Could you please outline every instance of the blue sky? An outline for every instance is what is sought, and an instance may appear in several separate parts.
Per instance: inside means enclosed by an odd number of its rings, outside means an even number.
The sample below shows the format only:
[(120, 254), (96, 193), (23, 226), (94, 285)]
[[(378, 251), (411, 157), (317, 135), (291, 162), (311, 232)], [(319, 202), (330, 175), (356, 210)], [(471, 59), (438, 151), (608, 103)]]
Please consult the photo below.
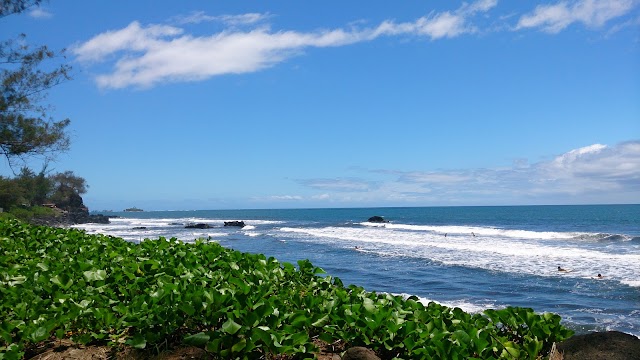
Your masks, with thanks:
[[(0, 31), (5, 38), (25, 32), (28, 42), (66, 50), (67, 60), (73, 67), (73, 80), (51, 89), (47, 101), (55, 105), (54, 117), (71, 119), (72, 148), (49, 167), (57, 171), (71, 170), (87, 179), (90, 189), (83, 199), (92, 210), (140, 207), (148, 210), (333, 207), (640, 203), (640, 2), (636, 0), (576, 0), (536, 2), (484, 0), (472, 2), (432, 1), (404, 1), (401, 6), (384, 1), (349, 2), (251, 1), (51, 1), (23, 13), (0, 19)], [(7, 163), (1, 164), (0, 172), (8, 174)]]

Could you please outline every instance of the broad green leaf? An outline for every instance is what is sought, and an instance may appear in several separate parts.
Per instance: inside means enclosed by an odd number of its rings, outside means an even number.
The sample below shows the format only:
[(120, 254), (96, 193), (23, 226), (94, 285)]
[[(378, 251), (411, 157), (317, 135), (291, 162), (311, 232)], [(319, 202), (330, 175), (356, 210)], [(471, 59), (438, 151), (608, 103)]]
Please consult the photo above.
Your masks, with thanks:
[(231, 319), (228, 319), (222, 326), (222, 330), (229, 334), (233, 335), (237, 333), (242, 327), (241, 325), (235, 322)]
[(210, 336), (202, 332), (199, 333), (190, 335), (185, 337), (183, 341), (187, 344), (190, 345), (198, 347), (204, 347), (210, 339)]
[(329, 322), (330, 318), (328, 314), (326, 314), (319, 319), (312, 323), (311, 325), (315, 327), (322, 327)]
[(49, 335), (47, 329), (44, 327), (38, 327), (36, 330), (29, 335), (29, 339), (33, 342), (36, 343), (46, 339)]
[(137, 334), (132, 338), (126, 341), (126, 344), (131, 346), (137, 349), (143, 349), (147, 346), (147, 342), (145, 338), (142, 334)]
[(246, 346), (246, 339), (244, 338), (242, 338), (232, 346), (231, 351), (236, 353), (242, 351)]

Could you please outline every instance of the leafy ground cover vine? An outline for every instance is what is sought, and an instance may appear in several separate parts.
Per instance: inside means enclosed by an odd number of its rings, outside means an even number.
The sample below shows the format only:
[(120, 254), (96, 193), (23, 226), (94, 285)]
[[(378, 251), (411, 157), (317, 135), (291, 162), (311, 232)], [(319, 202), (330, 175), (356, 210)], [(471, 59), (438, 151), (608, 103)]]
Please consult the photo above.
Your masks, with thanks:
[(474, 314), (432, 303), (424, 305), (415, 298), (368, 292), (356, 285), (345, 286), (338, 278), (325, 275), (323, 270), (302, 259), (297, 265), (281, 263), (272, 257), (238, 252), (204, 240), (187, 243), (172, 239), (143, 240), (139, 245), (105, 235), (90, 235), (80, 230), (31, 226), (12, 219), (0, 222), (0, 359), (20, 359), (37, 343), (54, 338), (69, 338), (78, 343), (109, 343), (115, 346), (128, 345), (137, 348), (152, 348), (180, 342), (203, 348), (216, 357), (227, 359), (273, 358), (282, 355), (291, 358), (312, 358), (317, 350), (313, 340), (331, 343), (339, 340), (350, 346), (368, 346), (387, 359), (536, 359), (548, 353), (553, 343), (572, 336), (572, 331), (562, 326), (558, 314), (537, 314), (526, 308), (509, 308)]

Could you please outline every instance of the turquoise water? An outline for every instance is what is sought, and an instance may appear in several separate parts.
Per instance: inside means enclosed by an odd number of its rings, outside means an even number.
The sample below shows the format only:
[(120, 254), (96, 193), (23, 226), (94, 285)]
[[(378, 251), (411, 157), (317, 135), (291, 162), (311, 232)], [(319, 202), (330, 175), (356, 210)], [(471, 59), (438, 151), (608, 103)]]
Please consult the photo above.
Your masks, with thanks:
[[(224, 246), (246, 252), (260, 253), (293, 263), (300, 259), (306, 259), (347, 283), (352, 283), (373, 291), (416, 295), (425, 301), (434, 301), (473, 312), (512, 305), (530, 307), (540, 312), (549, 311), (560, 314), (567, 325), (580, 333), (596, 330), (617, 330), (640, 336), (640, 205), (595, 205), (587, 206), (443, 207), (403, 208), (172, 211), (110, 214), (119, 216), (108, 225), (90, 224), (80, 226), (89, 232), (111, 234), (136, 242), (145, 238), (176, 237), (184, 241), (192, 241), (197, 238), (209, 238)], [(243, 228), (223, 227), (224, 221), (242, 220), (248, 225)], [(209, 223), (210, 229), (184, 229), (185, 223)], [(385, 224), (368, 223), (367, 219), (374, 215), (384, 216), (389, 222)], [(558, 265), (569, 271), (558, 272)]]

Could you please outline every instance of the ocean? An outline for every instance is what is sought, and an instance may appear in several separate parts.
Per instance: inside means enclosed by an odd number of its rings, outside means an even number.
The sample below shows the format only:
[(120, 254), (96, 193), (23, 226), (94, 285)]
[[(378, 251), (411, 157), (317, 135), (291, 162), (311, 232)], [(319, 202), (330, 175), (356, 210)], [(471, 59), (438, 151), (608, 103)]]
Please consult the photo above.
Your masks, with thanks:
[[(562, 316), (564, 324), (579, 334), (594, 331), (617, 330), (640, 337), (640, 205), (581, 205), (574, 206), (413, 207), (391, 208), (160, 211), (104, 213), (113, 217), (110, 224), (85, 224), (76, 226), (89, 232), (113, 235), (134, 242), (162, 237), (175, 237), (188, 243), (202, 237), (242, 252), (259, 253), (295, 264), (298, 260), (307, 259), (347, 284), (355, 284), (371, 291), (417, 296), (425, 302), (433, 301), (470, 312), (514, 306), (529, 307), (538, 312), (553, 312)], [(245, 221), (246, 227), (224, 227), (224, 221)], [(185, 229), (189, 223), (207, 223), (210, 229)], [(371, 223), (366, 220), (372, 216), (383, 216), (389, 223)]]

